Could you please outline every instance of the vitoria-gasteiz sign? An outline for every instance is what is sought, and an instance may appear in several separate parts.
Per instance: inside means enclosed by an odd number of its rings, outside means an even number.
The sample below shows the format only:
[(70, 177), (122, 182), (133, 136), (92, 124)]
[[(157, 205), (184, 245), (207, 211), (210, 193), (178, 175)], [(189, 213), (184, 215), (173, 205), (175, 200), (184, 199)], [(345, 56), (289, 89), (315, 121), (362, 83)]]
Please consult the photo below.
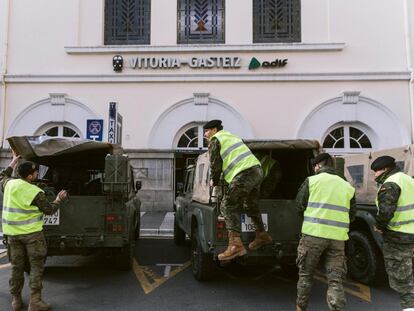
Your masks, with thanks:
[[(129, 57), (125, 65), (122, 55), (114, 55), (112, 62), (114, 71), (121, 72), (124, 67), (140, 70), (147, 69), (179, 69), (185, 66), (194, 69), (212, 68), (235, 69), (243, 67), (243, 60), (239, 57), (214, 56), (206, 57), (191, 57), (187, 58), (171, 57)], [(261, 68), (281, 68), (286, 66), (288, 62), (288, 59), (275, 59), (260, 61), (255, 57), (251, 57), (249, 64), (245, 66), (250, 70)]]

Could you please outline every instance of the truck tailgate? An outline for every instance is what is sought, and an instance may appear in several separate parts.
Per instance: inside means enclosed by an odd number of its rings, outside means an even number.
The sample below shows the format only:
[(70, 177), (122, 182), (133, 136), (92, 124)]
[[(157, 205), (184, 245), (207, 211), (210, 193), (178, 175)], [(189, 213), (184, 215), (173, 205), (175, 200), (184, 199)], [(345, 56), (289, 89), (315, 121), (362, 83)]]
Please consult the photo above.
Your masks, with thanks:
[[(260, 200), (260, 210), (263, 218), (264, 217), (268, 227), (268, 232), (272, 237), (274, 242), (283, 241), (298, 241), (300, 236), (302, 221), (301, 217), (298, 214), (296, 208), (296, 202), (293, 200)], [(242, 234), (243, 240), (251, 240), (251, 237), (254, 236), (254, 230), (249, 230), (250, 228), (243, 224), (243, 214), (242, 217)], [(251, 231), (250, 233), (245, 231)]]
[(105, 196), (71, 196), (68, 201), (60, 208), (58, 216), (54, 215), (46, 219), (44, 229), (45, 235), (49, 237), (54, 236), (95, 236), (102, 233), (104, 229), (104, 222), (105, 208), (107, 203)]

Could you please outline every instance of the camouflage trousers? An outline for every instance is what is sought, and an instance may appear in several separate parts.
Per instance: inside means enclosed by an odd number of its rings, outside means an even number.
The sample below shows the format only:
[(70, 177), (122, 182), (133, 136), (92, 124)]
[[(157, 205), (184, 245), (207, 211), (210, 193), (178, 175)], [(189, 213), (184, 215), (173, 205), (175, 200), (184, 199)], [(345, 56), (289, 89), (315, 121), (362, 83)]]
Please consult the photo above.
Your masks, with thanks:
[(221, 210), (224, 216), (226, 224), (226, 228), (231, 231), (241, 232), (240, 214), (244, 211), (252, 220), (256, 227), (256, 230), (264, 231), (264, 227), (259, 208), (260, 190), (260, 185), (263, 178), (263, 173), (260, 166), (255, 166), (241, 172), (235, 176), (229, 185), (225, 195), (221, 206)]
[(9, 281), (10, 293), (13, 295), (19, 294), (22, 290), (24, 285), (24, 270), (26, 261), (28, 260), (30, 265), (29, 284), (32, 292), (39, 292), (42, 288), (42, 281), (45, 261), (47, 252), (47, 248), (45, 238), (42, 231), (29, 234), (13, 236), (8, 236), (11, 264), (12, 268), (11, 277)]
[(383, 246), (383, 252), (386, 271), (388, 275), (390, 287), (398, 293), (400, 298), (400, 302), (402, 309), (409, 308), (414, 308), (414, 289), (413, 268), (414, 244), (402, 244), (384, 241)]
[(302, 310), (306, 310), (309, 302), (313, 280), (314, 273), (322, 256), (325, 255), (325, 263), (326, 275), (328, 280), (327, 303), (330, 310), (343, 310), (346, 303), (345, 293), (343, 287), (343, 281), (346, 275), (345, 246), (345, 241), (340, 241), (327, 239), (304, 235), (300, 240), (298, 248), (297, 265), (299, 269), (299, 277), (297, 285), (297, 298), (296, 303)]

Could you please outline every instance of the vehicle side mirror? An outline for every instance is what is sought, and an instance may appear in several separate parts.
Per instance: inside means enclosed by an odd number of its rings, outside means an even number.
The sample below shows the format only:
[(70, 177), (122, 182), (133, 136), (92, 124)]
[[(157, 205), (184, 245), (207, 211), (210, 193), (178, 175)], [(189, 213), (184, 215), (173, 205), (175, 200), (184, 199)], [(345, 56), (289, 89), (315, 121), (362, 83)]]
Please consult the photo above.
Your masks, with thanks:
[(142, 182), (140, 181), (136, 181), (135, 184), (135, 190), (138, 191), (142, 188)]

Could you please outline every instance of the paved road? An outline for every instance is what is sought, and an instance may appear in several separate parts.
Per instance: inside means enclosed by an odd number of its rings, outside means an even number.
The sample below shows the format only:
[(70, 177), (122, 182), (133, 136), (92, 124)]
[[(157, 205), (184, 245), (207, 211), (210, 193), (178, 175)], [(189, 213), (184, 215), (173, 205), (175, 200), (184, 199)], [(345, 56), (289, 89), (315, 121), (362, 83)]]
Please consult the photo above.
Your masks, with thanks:
[[(261, 267), (242, 267), (234, 265), (224, 270), (219, 270), (211, 281), (201, 284), (193, 279), (189, 261), (190, 255), (189, 247), (176, 247), (171, 239), (161, 238), (147, 238), (140, 241), (135, 251), (134, 270), (127, 272), (116, 271), (110, 264), (99, 256), (80, 257), (76, 256), (48, 258), (45, 275), (44, 294), (53, 305), (53, 310), (201, 310), (282, 310), (294, 310), (296, 278), (274, 269)], [(371, 288), (355, 283), (347, 283), (347, 294), (348, 304), (346, 310), (372, 310), (379, 311), (399, 310), (397, 296), (384, 284)], [(7, 286), (10, 268), (5, 257), (0, 259), (0, 310), (8, 310), (10, 301)], [(328, 310), (325, 304), (325, 294), (326, 288), (323, 275), (318, 275), (315, 280), (313, 294), (309, 310)], [(27, 300), (28, 292), (26, 287), (23, 296)]]

